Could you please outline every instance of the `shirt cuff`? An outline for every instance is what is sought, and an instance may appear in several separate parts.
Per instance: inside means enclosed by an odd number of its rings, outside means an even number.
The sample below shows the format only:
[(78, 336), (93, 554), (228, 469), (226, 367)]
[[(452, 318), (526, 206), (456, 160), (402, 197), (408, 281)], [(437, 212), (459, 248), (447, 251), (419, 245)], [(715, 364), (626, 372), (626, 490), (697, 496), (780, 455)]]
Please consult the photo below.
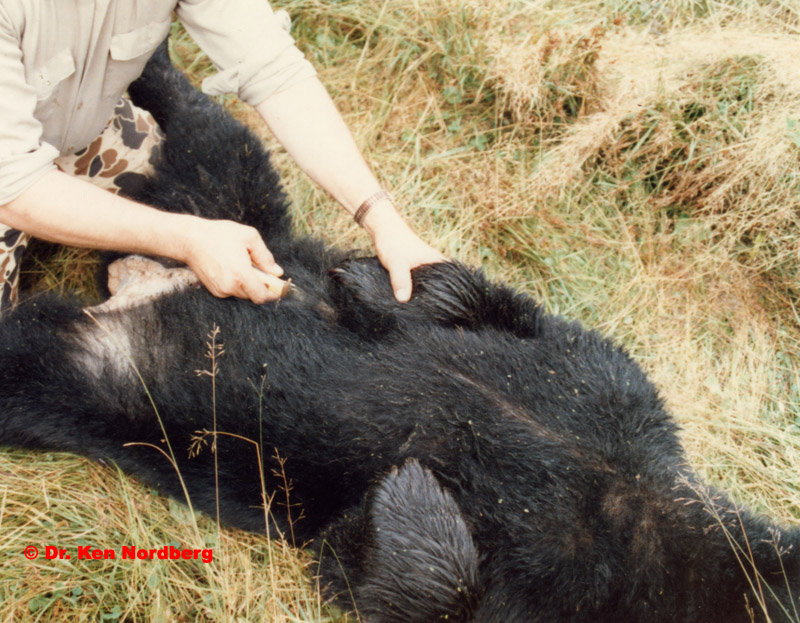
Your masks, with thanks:
[(6, 157), (0, 161), (0, 205), (6, 205), (18, 197), (30, 187), (41, 177), (46, 173), (56, 168), (54, 161), (60, 154), (54, 146), (44, 142), (37, 150), (23, 154)]
[(285, 11), (278, 11), (275, 15), (277, 19), (272, 22), (276, 26), (264, 34), (263, 43), (249, 52), (241, 62), (205, 79), (202, 84), (203, 92), (210, 95), (236, 94), (244, 101), (255, 106), (274, 94), (285, 89), (302, 80), (316, 76), (316, 71), (295, 45), (294, 40), (288, 32), (289, 20)]

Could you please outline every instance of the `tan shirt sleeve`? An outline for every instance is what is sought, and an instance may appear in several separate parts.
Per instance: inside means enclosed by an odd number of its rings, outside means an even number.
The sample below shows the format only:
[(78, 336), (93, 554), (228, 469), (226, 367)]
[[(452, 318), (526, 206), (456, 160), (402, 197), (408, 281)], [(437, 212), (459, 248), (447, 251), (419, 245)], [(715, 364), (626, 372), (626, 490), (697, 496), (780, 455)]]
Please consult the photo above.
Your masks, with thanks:
[(4, 8), (0, 4), (0, 205), (5, 205), (20, 195), (40, 177), (56, 166), (52, 163), (59, 154), (56, 148), (41, 140), (42, 126), (34, 116), (37, 98), (46, 95), (47, 79), (41, 81), (42, 93), (37, 93), (35, 88), (26, 83), (19, 37)]
[(302, 56), (289, 32), (285, 13), (274, 13), (266, 0), (182, 0), (177, 7), (178, 15), (187, 30), (221, 71), (203, 82), (203, 91), (209, 94), (236, 93), (243, 100), (253, 105), (259, 104), (273, 94), (283, 90), (295, 83), (316, 75), (315, 68)]

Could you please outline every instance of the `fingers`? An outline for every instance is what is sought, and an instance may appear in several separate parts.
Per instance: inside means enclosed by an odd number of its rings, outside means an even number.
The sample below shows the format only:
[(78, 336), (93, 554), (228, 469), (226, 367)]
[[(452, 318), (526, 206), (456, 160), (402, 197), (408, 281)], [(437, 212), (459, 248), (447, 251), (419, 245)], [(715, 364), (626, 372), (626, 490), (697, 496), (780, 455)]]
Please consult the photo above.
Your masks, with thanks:
[(387, 240), (375, 240), (379, 258), (389, 274), (392, 287), (396, 300), (401, 303), (409, 302), (412, 294), (412, 285), (411, 270), (425, 264), (429, 264), (447, 261), (447, 257), (423, 242), (413, 234), (409, 236), (402, 238), (397, 237)]
[(268, 273), (254, 267), (265, 286), (267, 287), (270, 292), (280, 298), (288, 294), (290, 285), (290, 281), (283, 280), (273, 274)]
[(229, 273), (229, 277), (225, 287), (223, 297), (228, 296), (249, 299), (257, 304), (261, 304), (279, 299), (287, 294), (289, 290), (289, 282), (281, 279), (274, 274), (265, 271), (249, 263), (239, 269), (232, 267)]
[(219, 298), (234, 297), (247, 299), (260, 304), (277, 299), (288, 290), (288, 284), (278, 278), (284, 271), (276, 262), (256, 229), (229, 221), (200, 220), (191, 236), (191, 249), (187, 262), (210, 292)]
[(275, 299), (277, 296), (272, 294), (260, 278), (255, 270), (251, 268), (240, 273), (236, 269), (231, 270), (226, 267), (217, 267), (210, 262), (203, 265), (192, 267), (210, 293), (219, 298), (237, 297), (250, 300), (259, 304)]
[(395, 298), (399, 303), (405, 303), (410, 300), (412, 292), (412, 285), (411, 270), (422, 265), (448, 261), (448, 258), (437, 252), (421, 261), (410, 264), (400, 261), (389, 263), (385, 266), (390, 275), (390, 279)]
[(279, 298), (279, 294), (272, 291), (263, 280), (260, 274), (252, 268), (250, 273), (255, 273), (255, 276), (245, 275), (246, 281), (241, 281), (241, 289), (232, 293), (231, 295), (240, 298), (246, 298), (257, 304), (262, 304)]
[(220, 298), (234, 297), (248, 299), (257, 304), (261, 304), (279, 299), (287, 294), (289, 290), (289, 282), (255, 268), (250, 267), (239, 274), (235, 271), (229, 271), (229, 275), (218, 279), (209, 280), (207, 287), (210, 292)]
[(251, 261), (254, 266), (264, 272), (278, 277), (282, 276), (284, 272), (281, 266), (277, 264), (272, 254), (267, 247), (257, 230), (252, 229), (252, 234), (248, 242), (247, 246)]

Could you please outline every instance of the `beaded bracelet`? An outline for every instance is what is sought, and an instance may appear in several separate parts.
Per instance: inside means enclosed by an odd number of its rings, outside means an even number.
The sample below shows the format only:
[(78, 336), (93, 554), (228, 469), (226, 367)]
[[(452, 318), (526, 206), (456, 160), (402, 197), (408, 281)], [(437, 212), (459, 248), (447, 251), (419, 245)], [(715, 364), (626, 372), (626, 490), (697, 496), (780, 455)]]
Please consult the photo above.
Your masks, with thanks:
[(359, 207), (354, 215), (354, 220), (358, 225), (363, 227), (363, 222), (371, 207), (376, 203), (384, 199), (388, 199), (394, 205), (394, 201), (390, 193), (386, 190), (382, 189), (367, 198)]

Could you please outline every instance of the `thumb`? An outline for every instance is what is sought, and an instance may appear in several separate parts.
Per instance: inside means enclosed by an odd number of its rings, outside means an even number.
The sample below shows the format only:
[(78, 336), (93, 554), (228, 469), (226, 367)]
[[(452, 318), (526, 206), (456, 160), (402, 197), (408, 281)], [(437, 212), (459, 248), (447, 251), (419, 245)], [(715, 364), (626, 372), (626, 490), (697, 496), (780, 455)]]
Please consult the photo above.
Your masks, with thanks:
[(260, 238), (252, 244), (248, 248), (252, 264), (264, 272), (280, 277), (284, 271), (275, 261), (273, 256), (264, 243)]
[(409, 265), (401, 263), (395, 263), (389, 269), (391, 285), (396, 299), (399, 302), (404, 303), (409, 301), (412, 293), (412, 283)]

